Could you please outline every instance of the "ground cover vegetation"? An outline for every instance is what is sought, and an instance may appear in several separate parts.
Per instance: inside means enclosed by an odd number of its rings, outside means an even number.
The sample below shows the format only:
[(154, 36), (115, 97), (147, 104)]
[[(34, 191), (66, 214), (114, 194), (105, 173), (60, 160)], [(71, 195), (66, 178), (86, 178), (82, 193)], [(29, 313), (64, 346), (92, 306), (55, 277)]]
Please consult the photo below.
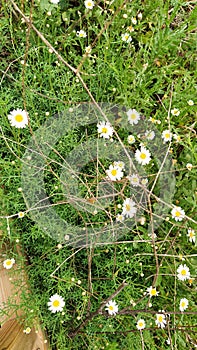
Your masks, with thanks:
[(196, 12), (195, 1), (164, 0), (146, 1), (93, 1), (3, 0), (0, 15), (1, 46), (0, 50), (1, 94), (0, 100), (1, 132), (1, 189), (1, 265), (9, 271), (10, 279), (26, 270), (30, 293), (18, 283), (15, 287), (21, 294), (21, 304), (17, 305), (11, 299), (8, 305), (1, 306), (0, 315), (7, 315), (10, 308), (23, 310), (24, 334), (30, 335), (38, 317), (52, 350), (81, 349), (193, 349), (197, 347), (196, 336), (197, 331), (195, 298), (196, 290), (196, 168), (197, 153), (196, 138)]

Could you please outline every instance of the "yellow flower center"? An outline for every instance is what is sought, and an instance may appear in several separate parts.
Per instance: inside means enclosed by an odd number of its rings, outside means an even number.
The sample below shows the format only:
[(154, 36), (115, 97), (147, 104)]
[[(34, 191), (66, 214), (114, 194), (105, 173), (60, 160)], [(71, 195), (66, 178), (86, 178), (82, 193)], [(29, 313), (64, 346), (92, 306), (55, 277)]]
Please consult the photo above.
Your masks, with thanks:
[(165, 138), (168, 138), (166, 139), (170, 138), (170, 134), (168, 133), (166, 133), (165, 136)]
[(126, 204), (126, 210), (129, 211), (130, 211), (130, 205), (128, 204)]
[(140, 156), (141, 159), (146, 159), (146, 154), (145, 153), (141, 153)]
[(6, 265), (10, 266), (12, 264), (11, 260), (8, 260), (6, 263)]
[(176, 211), (175, 214), (175, 216), (180, 217), (181, 215), (182, 214), (178, 211)]
[(143, 322), (140, 322), (138, 323), (139, 327), (143, 327)]
[(181, 272), (181, 275), (185, 276), (186, 274), (186, 270), (184, 268)]
[(111, 304), (109, 307), (109, 310), (113, 311), (114, 309), (114, 308)]
[(102, 133), (107, 133), (107, 128), (105, 127), (102, 128)]
[(181, 305), (182, 308), (184, 308), (186, 304), (185, 302), (182, 302)]
[(152, 289), (151, 291), (151, 295), (154, 296), (156, 295), (156, 289)]
[(23, 120), (23, 116), (21, 114), (17, 114), (15, 117), (16, 122), (22, 122)]
[(114, 176), (118, 175), (117, 174), (117, 170), (116, 169), (112, 169), (114, 170), (111, 170), (111, 174)]
[(163, 322), (163, 316), (161, 314), (158, 318), (158, 320), (160, 323)]
[(56, 307), (58, 307), (60, 304), (59, 300), (54, 300), (53, 302), (53, 306)]
[(89, 1), (87, 4), (88, 7), (91, 7), (92, 5), (91, 1), (90, 3)]
[[(136, 118), (136, 113), (135, 115), (134, 113), (130, 115), (130, 118), (133, 120), (137, 119)], [(127, 39), (128, 39), (128, 38), (127, 37)]]

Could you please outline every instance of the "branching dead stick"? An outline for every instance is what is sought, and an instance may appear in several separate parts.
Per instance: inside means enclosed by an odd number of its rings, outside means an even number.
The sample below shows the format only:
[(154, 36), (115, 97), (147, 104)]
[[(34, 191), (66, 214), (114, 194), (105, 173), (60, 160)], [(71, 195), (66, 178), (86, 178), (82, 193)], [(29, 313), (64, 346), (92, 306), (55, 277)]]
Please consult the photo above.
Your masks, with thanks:
[(103, 313), (102, 312), (103, 309), (109, 301), (116, 297), (128, 284), (124, 281), (123, 282), (114, 293), (107, 298), (100, 306), (97, 310), (93, 312), (87, 317), (86, 318), (74, 331), (70, 332), (69, 337), (74, 338), (84, 326), (96, 316)]

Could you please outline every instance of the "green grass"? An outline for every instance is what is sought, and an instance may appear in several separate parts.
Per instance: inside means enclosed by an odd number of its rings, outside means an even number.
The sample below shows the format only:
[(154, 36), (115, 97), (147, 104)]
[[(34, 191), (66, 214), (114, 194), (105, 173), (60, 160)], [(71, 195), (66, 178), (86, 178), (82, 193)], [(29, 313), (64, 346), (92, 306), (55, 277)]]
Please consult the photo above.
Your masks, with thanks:
[[(22, 307), (24, 311), (23, 327), (33, 327), (35, 317), (39, 317), (42, 327), (46, 330), (52, 350), (83, 349), (178, 349), (194, 349), (197, 330), (195, 300), (195, 282), (179, 281), (175, 275), (179, 264), (187, 264), (194, 279), (196, 272), (195, 244), (188, 240), (187, 231), (189, 227), (196, 229), (196, 160), (197, 156), (196, 137), (196, 10), (194, 2), (174, 1), (125, 1), (95, 3), (93, 10), (86, 11), (83, 1), (60, 1), (59, 5), (53, 5), (47, 0), (36, 1), (32, 4), (19, 1), (15, 2), (27, 17), (32, 13), (34, 26), (75, 70), (81, 63), (79, 76), (73, 73), (47, 46), (33, 29), (28, 32), (28, 27), (10, 1), (4, 1), (1, 9), (0, 46), (1, 95), (0, 100), (1, 130), (1, 190), (1, 243), (7, 246), (6, 257), (15, 257), (18, 272), (27, 262), (26, 270), (28, 275), (31, 294), (23, 290), (20, 306), (9, 304), (15, 309)], [(110, 223), (121, 210), (118, 206), (125, 198), (130, 196), (130, 186), (126, 185), (124, 191), (105, 207), (106, 211), (88, 212), (70, 202), (65, 194), (73, 190), (70, 173), (65, 173), (63, 181), (61, 175), (65, 165), (64, 161), (72, 151), (73, 164), (83, 164), (80, 171), (76, 196), (79, 192), (84, 205), (94, 200), (91, 196), (96, 197), (98, 182), (103, 180), (105, 173), (112, 161), (116, 161), (115, 145), (120, 143), (115, 135), (113, 143), (108, 142), (102, 156), (96, 156), (85, 164), (80, 163), (85, 151), (78, 156), (80, 145), (90, 143), (96, 144), (98, 137), (96, 122), (86, 126), (85, 119), (88, 115), (87, 102), (92, 102), (91, 94), (97, 103), (106, 103), (113, 108), (109, 118), (126, 151), (135, 152), (141, 142), (136, 133), (136, 143), (130, 146), (127, 141), (130, 131), (124, 109), (134, 108), (143, 116), (145, 131), (148, 125), (160, 134), (170, 126), (172, 133), (181, 136), (178, 142), (173, 138), (165, 163), (175, 181), (175, 190), (171, 181), (162, 185), (172, 189), (164, 194), (164, 207), (159, 206), (154, 196), (161, 197), (161, 184), (157, 183), (150, 199), (151, 213), (150, 208), (139, 208), (140, 215), (145, 217), (146, 221), (142, 226), (138, 218), (131, 229), (123, 229), (116, 239), (99, 237), (93, 246), (79, 247), (76, 235), (83, 227), (100, 230), (105, 222)], [(62, 135), (48, 155), (44, 155), (44, 189), (56, 214), (70, 226), (65, 231), (53, 221), (46, 223), (47, 228), (45, 232), (38, 222), (37, 212), (26, 206), (21, 189), (21, 174), (24, 170), (25, 153), (33, 134), (58, 113), (64, 113), (72, 128), (72, 115), (79, 112), (79, 117), (73, 123), (76, 127)], [(30, 128), (18, 129), (11, 126), (7, 117), (10, 111), (18, 108), (26, 109), (30, 117)], [(122, 284), (124, 280), (128, 284), (114, 298), (120, 310), (116, 316), (110, 317), (104, 308), (101, 314), (90, 317)], [(65, 299), (64, 313), (51, 314), (47, 306), (48, 299), (56, 292)], [(150, 189), (160, 169), (156, 160), (144, 168)], [(162, 330), (155, 325), (155, 315), (160, 309), (171, 313), (167, 327)], [(187, 215), (180, 223), (171, 218), (171, 204), (182, 207)], [(152, 307), (148, 307), (149, 299), (144, 293), (154, 282), (160, 295), (151, 298)], [(131, 24), (134, 29), (131, 43), (122, 42), (121, 36)], [(153, 221), (153, 229), (157, 236), (155, 243), (149, 235), (151, 218), (160, 220), (160, 225)], [(179, 312), (180, 298), (187, 298), (190, 304), (184, 313)], [(136, 323), (141, 317), (146, 321), (146, 328), (141, 334), (136, 327)], [(15, 240), (19, 241), (25, 258), (18, 257)], [(86, 47), (94, 43), (90, 55), (82, 60)], [(87, 34), (87, 38), (78, 38), (76, 32), (83, 28)], [(136, 17), (141, 11), (143, 18), (132, 25), (132, 17)], [(72, 245), (63, 239), (66, 233), (72, 236)], [(180, 116), (175, 116), (169, 111), (174, 108), (180, 109)], [(19, 211), (27, 212), (21, 220), (16, 216)], [(105, 120), (95, 107), (94, 112), (101, 120)], [(117, 191), (122, 189), (122, 182), (114, 185)], [(150, 123), (149, 118), (159, 120), (160, 124)], [(194, 165), (190, 172), (185, 165), (189, 163)], [(82, 324), (81, 328), (73, 338), (73, 333)], [(189, 100), (195, 101), (193, 106), (188, 105)], [(137, 186), (132, 193), (138, 196)], [(35, 182), (33, 176), (31, 185), (33, 190)], [(64, 179), (69, 186), (61, 186)], [(170, 336), (171, 346), (166, 342)], [(164, 147), (161, 139), (159, 147)], [(138, 172), (143, 168), (138, 165)], [(59, 232), (61, 239), (57, 239)]]

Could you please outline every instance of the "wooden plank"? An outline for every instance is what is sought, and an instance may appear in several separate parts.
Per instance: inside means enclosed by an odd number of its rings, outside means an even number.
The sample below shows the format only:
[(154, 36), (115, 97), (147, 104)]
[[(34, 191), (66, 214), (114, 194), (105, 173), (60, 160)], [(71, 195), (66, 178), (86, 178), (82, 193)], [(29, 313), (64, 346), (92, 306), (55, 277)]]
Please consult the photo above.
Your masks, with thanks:
[[(14, 285), (18, 278), (19, 282), (19, 289), (21, 289), (21, 282), (27, 290), (27, 279), (23, 270), (19, 274), (15, 264), (11, 270), (4, 269), (1, 258), (0, 277), (0, 308), (6, 310), (6, 315), (0, 316), (0, 322), (1, 326), (0, 331), (0, 350), (49, 350), (48, 341), (46, 344), (46, 337), (39, 325), (36, 325), (36, 329), (33, 327), (28, 335), (24, 333), (24, 326), (21, 321), (23, 319), (23, 315), (21, 309), (17, 310), (17, 315), (12, 309), (8, 309), (9, 301), (10, 300), (20, 306), (20, 292), (16, 290), (16, 286)], [(1, 247), (1, 255), (3, 254), (5, 257), (5, 247)], [(20, 249), (17, 249), (20, 255)]]

